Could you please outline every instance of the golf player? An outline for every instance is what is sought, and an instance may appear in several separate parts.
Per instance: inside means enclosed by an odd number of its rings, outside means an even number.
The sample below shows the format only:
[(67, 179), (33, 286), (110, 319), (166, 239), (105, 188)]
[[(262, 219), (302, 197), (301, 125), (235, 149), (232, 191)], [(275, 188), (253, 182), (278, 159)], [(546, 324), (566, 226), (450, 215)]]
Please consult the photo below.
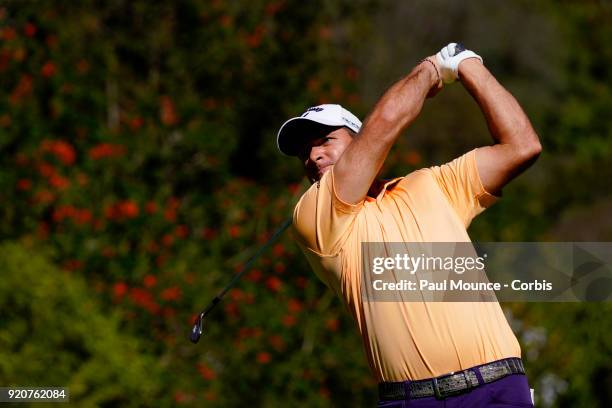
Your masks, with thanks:
[[(369, 365), (379, 384), (379, 407), (532, 407), (532, 398), (522, 362), (520, 346), (497, 302), (364, 302), (361, 293), (361, 242), (470, 242), (466, 231), (471, 221), (499, 198), (503, 187), (536, 160), (541, 150), (540, 142), (529, 120), (513, 96), (503, 88), (485, 66), (481, 57), (459, 44), (451, 43), (416, 65), (409, 74), (390, 87), (375, 105), (363, 123), (340, 105), (327, 104), (310, 108), (303, 114), (284, 123), (276, 136), (281, 153), (299, 158), (312, 185), (302, 196), (294, 210), (292, 227), (295, 238), (317, 276), (337, 294), (351, 313), (361, 335)], [(398, 137), (418, 116), (426, 98), (435, 96), (441, 87), (458, 79), (473, 97), (483, 113), (494, 143), (470, 151), (445, 164), (421, 169), (391, 180), (382, 180), (377, 177), (391, 148)], [(462, 123), (458, 122), (451, 139), (461, 134)]]

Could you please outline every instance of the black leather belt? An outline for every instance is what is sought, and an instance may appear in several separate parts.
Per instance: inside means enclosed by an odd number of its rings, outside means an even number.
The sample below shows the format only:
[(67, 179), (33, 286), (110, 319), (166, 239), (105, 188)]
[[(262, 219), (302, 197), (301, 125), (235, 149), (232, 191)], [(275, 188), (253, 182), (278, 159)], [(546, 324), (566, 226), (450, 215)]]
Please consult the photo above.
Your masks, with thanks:
[[(387, 382), (379, 383), (379, 396), (381, 400), (400, 400), (410, 398), (420, 398), (434, 396), (438, 399), (442, 399), (454, 395), (462, 393), (481, 384), (479, 380), (478, 375), (482, 378), (483, 383), (489, 383), (495, 381), (512, 374), (525, 374), (524, 366), (520, 358), (507, 358), (482, 365), (469, 368), (462, 371), (454, 372), (437, 377), (423, 380), (400, 382)], [(408, 390), (409, 395), (406, 395)]]

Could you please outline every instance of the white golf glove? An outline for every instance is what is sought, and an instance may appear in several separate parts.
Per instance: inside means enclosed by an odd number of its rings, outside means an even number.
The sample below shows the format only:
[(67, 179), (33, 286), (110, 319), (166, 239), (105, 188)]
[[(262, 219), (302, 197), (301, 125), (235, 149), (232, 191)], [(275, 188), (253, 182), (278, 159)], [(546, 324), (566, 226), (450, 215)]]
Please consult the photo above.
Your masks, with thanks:
[(440, 69), (440, 74), (444, 83), (449, 84), (455, 81), (458, 77), (458, 68), (461, 61), (470, 58), (477, 58), (483, 63), (483, 59), (471, 50), (466, 50), (464, 46), (460, 43), (450, 43), (444, 47), (435, 55)]

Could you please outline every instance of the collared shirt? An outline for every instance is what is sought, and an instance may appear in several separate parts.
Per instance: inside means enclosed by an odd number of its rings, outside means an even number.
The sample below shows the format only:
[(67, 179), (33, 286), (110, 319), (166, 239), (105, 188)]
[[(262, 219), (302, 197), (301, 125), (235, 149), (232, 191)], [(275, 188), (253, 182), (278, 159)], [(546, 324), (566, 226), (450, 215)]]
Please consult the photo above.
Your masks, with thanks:
[(471, 242), (466, 230), (474, 217), (498, 200), (486, 191), (482, 184), (475, 161), (475, 149), (444, 165), (421, 169), (387, 182), (376, 198), (368, 197), (358, 204), (345, 203), (337, 196), (334, 183), (333, 167), (305, 192), (294, 209), (293, 230), (297, 242), (317, 276), (337, 294), (351, 313), (361, 336), (370, 367), (378, 381), (399, 381), (429, 378), (508, 357), (520, 357), (520, 347), (498, 302), (364, 302), (361, 295), (361, 242)]

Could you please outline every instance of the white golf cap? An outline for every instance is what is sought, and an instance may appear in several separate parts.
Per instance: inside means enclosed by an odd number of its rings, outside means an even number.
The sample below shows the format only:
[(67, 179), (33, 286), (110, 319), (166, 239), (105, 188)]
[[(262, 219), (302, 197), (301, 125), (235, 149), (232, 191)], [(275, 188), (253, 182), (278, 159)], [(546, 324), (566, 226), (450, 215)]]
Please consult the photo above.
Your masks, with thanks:
[(362, 125), (360, 120), (354, 115), (340, 105), (336, 104), (324, 104), (308, 108), (301, 116), (287, 120), (281, 127), (277, 135), (277, 145), (279, 150), (284, 154), (290, 156), (296, 156), (300, 151), (306, 142), (318, 138), (323, 137), (335, 129), (342, 127), (346, 127), (357, 133)]

